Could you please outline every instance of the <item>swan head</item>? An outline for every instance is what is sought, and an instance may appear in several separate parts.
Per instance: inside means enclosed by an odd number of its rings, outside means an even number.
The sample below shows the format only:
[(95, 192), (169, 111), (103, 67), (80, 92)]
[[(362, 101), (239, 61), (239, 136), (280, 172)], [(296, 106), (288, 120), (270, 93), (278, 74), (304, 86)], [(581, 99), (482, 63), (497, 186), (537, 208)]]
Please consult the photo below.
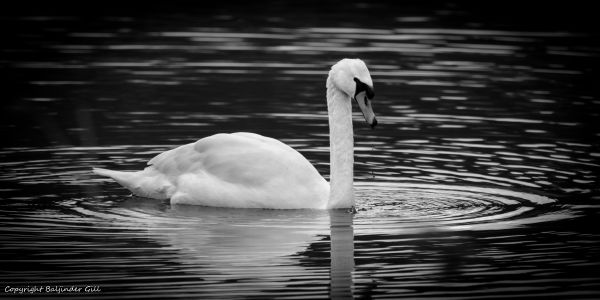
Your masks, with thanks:
[(345, 93), (357, 103), (367, 123), (373, 128), (377, 125), (377, 120), (372, 108), (371, 102), (374, 97), (373, 83), (370, 74), (366, 65), (361, 59), (342, 59), (331, 68), (330, 76), (335, 86), (340, 90)]

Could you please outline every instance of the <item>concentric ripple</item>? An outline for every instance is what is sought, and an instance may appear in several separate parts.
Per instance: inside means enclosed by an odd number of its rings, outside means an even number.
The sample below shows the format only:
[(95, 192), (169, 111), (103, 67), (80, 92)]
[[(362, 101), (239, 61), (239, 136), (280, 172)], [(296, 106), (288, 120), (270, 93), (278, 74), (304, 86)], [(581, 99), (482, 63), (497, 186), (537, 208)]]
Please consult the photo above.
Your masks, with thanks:
[[(29, 298), (110, 299), (328, 299), (337, 291), (341, 298), (385, 299), (599, 298), (600, 238), (597, 223), (600, 207), (600, 148), (597, 122), (600, 102), (596, 87), (599, 57), (596, 28), (560, 27), (563, 12), (578, 5), (561, 5), (545, 27), (542, 19), (552, 4), (529, 11), (502, 3), (471, 6), (459, 3), (412, 4), (334, 2), (302, 3), (295, 5), (243, 5), (231, 10), (212, 5), (172, 6), (164, 10), (148, 5), (134, 8), (139, 14), (118, 14), (119, 7), (107, 6), (114, 16), (69, 15), (75, 10), (58, 8), (57, 15), (37, 15), (46, 9), (23, 9), (26, 15), (2, 16), (6, 29), (0, 56), (9, 76), (4, 76), (0, 131), (4, 134), (0, 151), (0, 282), (8, 286), (99, 284), (103, 292), (91, 295), (22, 295)], [(274, 137), (300, 151), (323, 175), (329, 174), (329, 142), (324, 83), (331, 64), (344, 57), (359, 57), (367, 62), (377, 93), (373, 103), (380, 124), (375, 131), (368, 129), (359, 113), (355, 115), (355, 167), (357, 215), (327, 211), (241, 210), (171, 205), (167, 202), (136, 198), (112, 181), (91, 175), (91, 167), (139, 171), (153, 155), (218, 132), (248, 131)], [(506, 9), (484, 13), (487, 6)]]
[(456, 186), (437, 184), (413, 184), (391, 183), (358, 183), (358, 205), (360, 213), (357, 218), (358, 223), (372, 230), (390, 230), (389, 226), (412, 227), (434, 227), (450, 230), (479, 230), (504, 229), (530, 223), (550, 221), (569, 217), (569, 214), (552, 206), (557, 200), (540, 195), (497, 188), (493, 188), (469, 186)]

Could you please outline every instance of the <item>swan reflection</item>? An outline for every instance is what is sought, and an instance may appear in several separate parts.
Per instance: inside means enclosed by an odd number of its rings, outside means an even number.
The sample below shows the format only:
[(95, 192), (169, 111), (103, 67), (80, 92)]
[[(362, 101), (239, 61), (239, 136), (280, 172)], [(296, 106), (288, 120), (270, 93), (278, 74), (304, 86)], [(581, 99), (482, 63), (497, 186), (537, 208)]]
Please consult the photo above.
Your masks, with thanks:
[(197, 275), (208, 281), (203, 283), (203, 289), (211, 290), (213, 288), (223, 291), (223, 284), (230, 285), (232, 289), (241, 283), (252, 283), (253, 287), (266, 291), (282, 286), (273, 286), (274, 279), (290, 278), (290, 283), (296, 278), (303, 276), (314, 276), (315, 269), (301, 262), (306, 258), (313, 259), (314, 252), (308, 250), (315, 243), (325, 244), (329, 235), (331, 242), (330, 296), (334, 299), (352, 298), (352, 272), (354, 268), (353, 215), (345, 210), (280, 210), (216, 208), (187, 205), (170, 205), (153, 200), (138, 198), (133, 198), (122, 203), (119, 214), (137, 215), (139, 221), (146, 223), (147, 233), (169, 250), (176, 250), (176, 254), (170, 257), (183, 271)]
[(330, 210), (331, 250), (330, 289), (330, 298), (335, 299), (351, 299), (353, 294), (353, 284), (352, 273), (354, 269), (354, 249), (353, 214), (345, 210)]

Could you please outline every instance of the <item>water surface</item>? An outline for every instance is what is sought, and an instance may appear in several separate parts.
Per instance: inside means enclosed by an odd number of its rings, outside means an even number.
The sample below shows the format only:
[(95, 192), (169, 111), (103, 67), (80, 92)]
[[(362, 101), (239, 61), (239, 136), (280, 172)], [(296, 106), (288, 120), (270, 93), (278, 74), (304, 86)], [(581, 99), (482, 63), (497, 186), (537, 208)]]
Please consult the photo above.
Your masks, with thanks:
[[(101, 292), (69, 294), (74, 298), (310, 298), (445, 298), (473, 299), (519, 297), (596, 298), (600, 292), (598, 218), (600, 151), (597, 123), (600, 101), (596, 85), (600, 50), (596, 33), (588, 28), (494, 18), (494, 13), (453, 5), (394, 6), (351, 4), (335, 14), (312, 6), (211, 8), (206, 11), (194, 8), (82, 15), (68, 11), (46, 15), (21, 13), (2, 17), (2, 23), (12, 29), (1, 52), (4, 91), (0, 130), (4, 137), (0, 153), (1, 282), (4, 287), (100, 285)], [(368, 63), (375, 86), (374, 106), (380, 126), (370, 131), (358, 111), (355, 116), (355, 180), (358, 213), (315, 211), (243, 210), (171, 205), (167, 202), (133, 197), (113, 182), (90, 174), (91, 166), (128, 170), (141, 169), (155, 154), (218, 132), (251, 131), (279, 139), (303, 153), (327, 179), (330, 161), (324, 84), (329, 67), (342, 57), (360, 57)], [(39, 292), (31, 297), (65, 296)]]

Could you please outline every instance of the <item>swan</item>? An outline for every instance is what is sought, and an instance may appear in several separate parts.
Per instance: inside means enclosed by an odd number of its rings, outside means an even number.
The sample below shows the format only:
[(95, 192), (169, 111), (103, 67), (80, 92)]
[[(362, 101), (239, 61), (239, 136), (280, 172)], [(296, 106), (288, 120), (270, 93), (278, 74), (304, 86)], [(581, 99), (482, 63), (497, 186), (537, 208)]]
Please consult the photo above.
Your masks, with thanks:
[(159, 199), (170, 199), (171, 204), (188, 204), (219, 207), (244, 208), (293, 209), (354, 209), (353, 170), (354, 156), (353, 152), (352, 101), (357, 103), (367, 123), (373, 128), (378, 124), (370, 102), (374, 96), (372, 79), (366, 65), (362, 60), (345, 58), (332, 66), (326, 81), (330, 139), (330, 184), (302, 154), (278, 140), (253, 133), (242, 132), (216, 134), (162, 153), (151, 159), (144, 170), (133, 172), (117, 171), (93, 167), (93, 173), (111, 178), (138, 196)]

